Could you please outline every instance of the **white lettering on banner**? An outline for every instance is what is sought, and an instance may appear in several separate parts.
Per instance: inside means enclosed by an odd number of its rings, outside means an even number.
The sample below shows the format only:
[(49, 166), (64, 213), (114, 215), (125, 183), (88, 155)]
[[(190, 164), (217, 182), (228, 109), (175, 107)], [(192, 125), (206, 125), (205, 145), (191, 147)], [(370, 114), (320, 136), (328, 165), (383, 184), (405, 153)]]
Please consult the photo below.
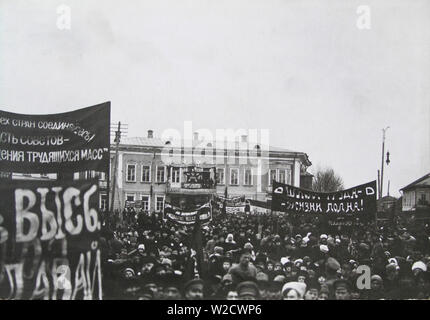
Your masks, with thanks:
[(375, 192), (374, 188), (370, 187), (366, 187), (365, 192), (366, 190), (366, 195), (374, 195), (375, 193)]
[[(74, 270), (70, 270), (68, 258), (54, 258), (52, 261), (52, 268), (49, 268), (49, 260), (41, 260), (36, 267), (35, 286), (31, 293), (30, 299), (38, 299), (42, 298), (45, 300), (49, 299), (56, 300), (59, 298), (62, 300), (76, 299), (78, 292), (83, 291), (83, 299), (91, 299), (94, 295), (94, 289), (98, 287), (98, 296), (101, 300), (102, 295), (101, 280), (101, 258), (100, 249), (96, 249), (83, 252), (79, 255), (79, 261)], [(19, 263), (5, 264), (4, 268), (10, 290), (7, 299), (23, 299), (24, 284), (26, 277), (24, 270), (26, 267), (24, 262)], [(62, 293), (62, 297), (57, 297), (60, 289)], [(72, 284), (70, 280), (72, 277), (76, 281)]]
[[(37, 235), (37, 231), (39, 227), (39, 220), (37, 214), (29, 211), (36, 203), (36, 195), (30, 190), (20, 189), (16, 189), (15, 192), (16, 216), (16, 242), (25, 242), (32, 241)], [(26, 219), (29, 223), (29, 228), (27, 232), (28, 233), (24, 233), (24, 222)], [(28, 204), (26, 208), (24, 208), (24, 199), (28, 199)]]
[[(0, 244), (2, 244), (6, 242), (8, 238), (8, 230), (4, 227), (1, 226), (1, 225), (4, 221), (4, 219), (2, 215), (0, 215)], [(0, 259), (1, 261), (1, 256)]]
[(8, 150), (7, 150), (0, 150), (0, 161), (22, 162), (25, 162), (24, 151)]
[(34, 121), (22, 120), (16, 119), (12, 119), (12, 124), (14, 127), (31, 128), (36, 128), (36, 122)]
[(0, 125), (10, 125), (10, 120), (9, 118), (1, 117), (0, 118)]
[[(37, 191), (40, 197), (40, 211), (42, 215), (40, 222), (38, 215), (30, 210), (35, 210), (38, 195), (31, 190), (23, 189), (15, 189), (16, 219), (16, 242), (29, 242), (37, 238), (39, 226), (41, 230), (41, 235), (40, 239), (43, 241), (54, 239), (61, 239), (66, 236), (62, 230), (64, 217), (64, 227), (66, 232), (71, 235), (76, 235), (81, 233), (84, 227), (90, 232), (94, 232), (101, 229), (101, 224), (98, 219), (97, 210), (90, 207), (90, 198), (96, 195), (97, 186), (93, 185), (82, 196), (81, 191), (71, 186), (65, 190), (61, 200), (60, 195), (61, 187), (55, 187), (50, 190), (47, 188), (38, 188)], [(46, 197), (51, 190), (54, 193), (56, 209), (55, 213), (52, 208), (48, 209), (46, 206)], [(0, 243), (5, 242), (8, 238), (8, 232), (5, 228), (1, 226), (4, 218), (0, 215)], [(75, 214), (76, 226), (72, 220), (73, 209), (82, 205), (84, 216)]]
[[(42, 224), (42, 235), (41, 239), (42, 241), (52, 239), (55, 235), (57, 231), (57, 224), (54, 213), (46, 208), (46, 195), (49, 191), (49, 189), (47, 188), (38, 188), (37, 190), (39, 193), (41, 197), (41, 202)], [(47, 224), (49, 224), (49, 230), (48, 232), (48, 228)]]
[(281, 187), (276, 188), (273, 192), (275, 193), (282, 194), (283, 192), (283, 188)]

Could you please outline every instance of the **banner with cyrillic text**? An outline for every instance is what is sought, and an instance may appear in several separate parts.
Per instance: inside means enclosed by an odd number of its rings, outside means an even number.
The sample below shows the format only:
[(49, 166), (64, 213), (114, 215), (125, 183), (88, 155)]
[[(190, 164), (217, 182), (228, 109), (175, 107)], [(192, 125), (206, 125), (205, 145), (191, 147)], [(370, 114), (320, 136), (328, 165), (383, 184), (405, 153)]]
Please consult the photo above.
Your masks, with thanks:
[(354, 216), (362, 218), (366, 217), (370, 217), (376, 212), (376, 181), (372, 181), (349, 189), (331, 193), (323, 193), (313, 192), (277, 182), (274, 181), (272, 195), (272, 210), (277, 211), (293, 213), (303, 213), (329, 215), (345, 215)]
[(41, 115), (19, 114), (4, 111), (0, 111), (0, 171), (22, 173), (43, 173), (74, 172), (92, 170), (103, 172), (108, 172), (109, 164), (110, 140), (110, 102), (65, 113)]
[(200, 218), (200, 221), (202, 224), (210, 222), (212, 219), (212, 209), (209, 203), (205, 204), (193, 211), (188, 212), (184, 211), (179, 208), (175, 207), (168, 203), (165, 203), (164, 210), (164, 219), (170, 220), (172, 222), (179, 224), (185, 225), (194, 224), (196, 220), (198, 214)]
[(102, 299), (101, 250), (99, 238), (101, 226), (98, 209), (99, 193), (97, 181), (17, 181), (13, 180), (0, 185), (0, 299), (29, 299), (42, 300)]

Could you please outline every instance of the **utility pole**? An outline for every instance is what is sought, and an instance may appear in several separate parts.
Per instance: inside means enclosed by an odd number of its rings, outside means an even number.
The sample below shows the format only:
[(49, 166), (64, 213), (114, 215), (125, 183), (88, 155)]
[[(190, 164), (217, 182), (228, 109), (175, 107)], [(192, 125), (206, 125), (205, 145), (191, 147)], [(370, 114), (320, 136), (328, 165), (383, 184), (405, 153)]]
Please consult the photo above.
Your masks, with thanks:
[(121, 121), (120, 123), (119, 121), (117, 130), (115, 133), (115, 141), (114, 139), (115, 145), (115, 152), (114, 167), (112, 179), (112, 185), (111, 202), (109, 207), (109, 211), (113, 211), (114, 206), (115, 192), (117, 176), (118, 154), (119, 156), (119, 145), (121, 137)]
[(387, 131), (390, 127), (389, 126), (384, 129), (382, 129), (383, 133), (382, 150), (382, 154), (381, 171), (380, 185), (379, 192), (379, 198), (381, 198), (383, 194), (383, 182), (384, 166), (385, 148), (385, 139), (386, 129)]

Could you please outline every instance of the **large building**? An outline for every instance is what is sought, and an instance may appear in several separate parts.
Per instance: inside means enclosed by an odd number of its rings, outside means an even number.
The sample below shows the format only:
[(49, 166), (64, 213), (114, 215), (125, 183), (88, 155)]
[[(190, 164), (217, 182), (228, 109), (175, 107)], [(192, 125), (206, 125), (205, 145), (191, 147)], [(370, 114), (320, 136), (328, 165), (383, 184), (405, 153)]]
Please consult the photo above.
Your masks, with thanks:
[[(249, 143), (247, 136), (243, 135), (233, 144), (224, 143), (224, 148), (214, 150), (214, 146), (218, 145), (216, 141), (203, 144), (197, 133), (194, 134), (192, 141), (176, 143), (155, 137), (151, 129), (146, 137), (123, 138), (118, 146), (118, 152), (113, 144), (111, 150), (111, 185), (115, 183), (114, 210), (123, 209), (129, 203), (138, 203), (143, 210), (154, 212), (162, 211), (167, 197), (172, 202), (180, 203), (185, 199), (197, 199), (201, 198), (203, 202), (215, 195), (231, 197), (244, 196), (248, 199), (265, 201), (271, 198), (271, 185), (273, 180), (305, 188), (311, 188), (312, 176), (306, 171), (311, 164), (306, 153), (268, 146), (269, 147)], [(207, 177), (206, 183), (190, 183), (192, 178), (196, 171)], [(108, 208), (107, 194), (104, 190), (101, 194), (101, 207)], [(102, 176), (101, 186), (106, 188), (106, 177)], [(116, 150), (119, 154), (116, 160)], [(114, 178), (115, 168), (117, 173)], [(245, 149), (241, 146), (246, 145)]]

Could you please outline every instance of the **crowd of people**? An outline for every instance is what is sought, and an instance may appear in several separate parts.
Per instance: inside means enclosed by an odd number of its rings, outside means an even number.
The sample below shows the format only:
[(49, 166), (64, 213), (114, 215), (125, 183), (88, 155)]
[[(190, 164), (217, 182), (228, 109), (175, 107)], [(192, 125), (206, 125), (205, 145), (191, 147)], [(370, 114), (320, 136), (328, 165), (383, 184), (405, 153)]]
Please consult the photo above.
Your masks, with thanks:
[(161, 215), (126, 211), (120, 222), (112, 218), (119, 216), (105, 213), (102, 233), (103, 285), (104, 299), (128, 299), (151, 300), (169, 299), (254, 300), (290, 300), (407, 299), (430, 299), (430, 229), (427, 223), (419, 222), (410, 223), (396, 219), (382, 226), (371, 222), (348, 226), (330, 226), (323, 218), (283, 215), (256, 216), (244, 214), (229, 214), (218, 212), (209, 224), (201, 226), (201, 247), (196, 239), (196, 227), (180, 225), (162, 219)]

